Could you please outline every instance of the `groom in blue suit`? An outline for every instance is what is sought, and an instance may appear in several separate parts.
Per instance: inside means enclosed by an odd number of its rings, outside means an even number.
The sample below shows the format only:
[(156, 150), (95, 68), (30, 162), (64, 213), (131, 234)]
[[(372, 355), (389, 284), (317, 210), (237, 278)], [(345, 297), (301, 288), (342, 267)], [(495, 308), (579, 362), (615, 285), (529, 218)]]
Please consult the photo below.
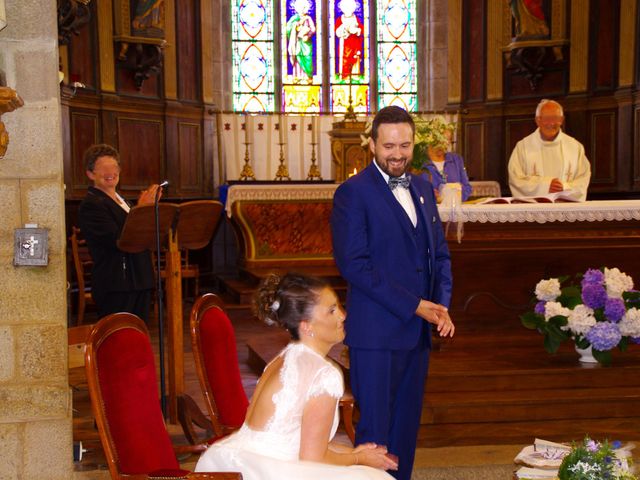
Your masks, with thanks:
[(348, 283), (346, 333), (345, 343), (349, 346), (351, 387), (360, 411), (360, 418), (356, 430), (356, 444), (371, 442), (387, 446), (388, 451), (399, 458), (399, 470), (390, 473), (398, 479), (407, 480), (411, 477), (431, 345), (431, 325), (435, 325), (440, 336), (453, 336), (455, 329), (447, 310), (451, 296), (452, 282), (450, 257), (439, 216), (432, 186), (426, 180), (408, 175), (414, 144), (415, 125), (410, 115), (403, 109), (393, 106), (384, 108), (374, 117), (369, 145), (375, 159), (368, 167), (342, 184), (335, 192), (331, 222), (334, 256), (341, 274)]

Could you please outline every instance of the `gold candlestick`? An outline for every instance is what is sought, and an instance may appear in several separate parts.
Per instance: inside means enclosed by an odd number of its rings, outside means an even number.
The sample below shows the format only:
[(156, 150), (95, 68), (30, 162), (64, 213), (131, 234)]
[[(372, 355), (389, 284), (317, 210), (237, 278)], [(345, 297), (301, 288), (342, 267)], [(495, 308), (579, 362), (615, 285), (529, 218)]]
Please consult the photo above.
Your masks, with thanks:
[(312, 148), (311, 159), (311, 165), (307, 176), (307, 180), (317, 180), (321, 181), (322, 179), (319, 168), (316, 164), (316, 156), (315, 149), (316, 143), (311, 141)]
[(354, 121), (357, 119), (354, 108), (353, 104), (352, 89), (353, 83), (352, 79), (353, 75), (352, 72), (349, 76), (349, 90), (348, 105), (346, 110), (345, 119)]
[(245, 150), (244, 165), (242, 170), (240, 176), (239, 180), (243, 181), (252, 180), (256, 180), (253, 170), (250, 163), (249, 148), (249, 142), (244, 142), (245, 146)]
[(279, 181), (288, 180), (290, 181), (291, 179), (289, 175), (288, 169), (285, 163), (284, 151), (283, 147), (284, 143), (280, 142), (280, 156), (279, 161), (280, 163), (274, 180)]

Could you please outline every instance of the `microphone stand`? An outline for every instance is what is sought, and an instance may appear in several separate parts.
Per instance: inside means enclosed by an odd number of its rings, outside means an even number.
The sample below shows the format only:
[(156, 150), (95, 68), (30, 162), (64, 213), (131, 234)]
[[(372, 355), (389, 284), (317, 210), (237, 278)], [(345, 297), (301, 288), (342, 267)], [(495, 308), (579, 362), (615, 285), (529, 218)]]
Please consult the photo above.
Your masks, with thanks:
[(154, 204), (155, 222), (156, 248), (156, 263), (157, 285), (158, 322), (159, 336), (159, 353), (160, 375), (160, 386), (161, 408), (165, 419), (167, 415), (167, 403), (165, 385), (164, 345), (163, 308), (163, 291), (161, 275), (161, 263), (160, 259), (161, 255), (160, 242), (159, 215), (159, 199), (161, 188), (160, 186), (156, 191)]

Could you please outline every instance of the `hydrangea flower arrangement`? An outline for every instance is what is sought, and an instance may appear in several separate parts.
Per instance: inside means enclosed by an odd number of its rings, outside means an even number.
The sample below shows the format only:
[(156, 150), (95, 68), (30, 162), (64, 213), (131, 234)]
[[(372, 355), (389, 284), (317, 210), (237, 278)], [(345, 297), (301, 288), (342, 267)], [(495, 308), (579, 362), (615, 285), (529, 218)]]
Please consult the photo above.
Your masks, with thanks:
[(579, 284), (573, 282), (567, 277), (540, 280), (535, 289), (536, 302), (533, 312), (528, 312), (520, 317), (525, 327), (539, 330), (544, 336), (545, 349), (550, 353), (555, 353), (562, 342), (572, 338), (578, 348), (585, 349), (592, 346), (593, 355), (601, 364), (608, 365), (611, 361), (611, 350), (617, 346), (621, 351), (625, 351), (629, 342), (640, 343), (640, 292), (633, 290), (633, 279), (617, 268), (589, 269), (582, 275), (578, 275)]
[(572, 450), (563, 460), (558, 472), (558, 480), (637, 480), (636, 476), (630, 471), (630, 457), (619, 458), (614, 449), (618, 449), (621, 445), (617, 442), (610, 444), (606, 441), (602, 443), (594, 441), (587, 437), (583, 442), (573, 446)]

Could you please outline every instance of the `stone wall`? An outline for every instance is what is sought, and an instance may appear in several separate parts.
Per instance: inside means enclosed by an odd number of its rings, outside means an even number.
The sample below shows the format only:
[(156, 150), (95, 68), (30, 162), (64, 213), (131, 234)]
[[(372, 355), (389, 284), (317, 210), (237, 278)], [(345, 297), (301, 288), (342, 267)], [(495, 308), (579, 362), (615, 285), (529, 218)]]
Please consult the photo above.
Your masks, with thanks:
[[(55, 0), (5, 0), (7, 25), (0, 33), (0, 82), (16, 91), (24, 101), (24, 106), (1, 117), (10, 137), (7, 153), (0, 160), (0, 203), (3, 215), (0, 224), (0, 367), (0, 476), (4, 479), (66, 479), (72, 476), (72, 430), (70, 396), (67, 377), (67, 355), (66, 328), (67, 324), (64, 217), (60, 102), (59, 98), (56, 5)], [(49, 230), (49, 265), (45, 267), (13, 267), (13, 231), (26, 223), (34, 223)]]

